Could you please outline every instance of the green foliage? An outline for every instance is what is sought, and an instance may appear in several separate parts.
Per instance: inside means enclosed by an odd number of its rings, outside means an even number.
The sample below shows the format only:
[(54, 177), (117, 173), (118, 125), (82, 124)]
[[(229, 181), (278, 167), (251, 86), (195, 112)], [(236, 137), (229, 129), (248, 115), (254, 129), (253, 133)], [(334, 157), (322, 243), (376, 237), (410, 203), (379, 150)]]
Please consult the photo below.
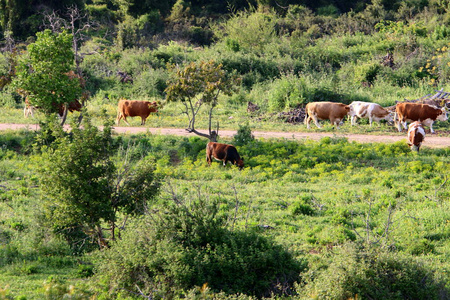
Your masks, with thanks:
[(237, 146), (241, 146), (245, 145), (254, 141), (255, 139), (254, 135), (252, 134), (250, 126), (248, 124), (244, 125), (240, 125), (238, 129), (236, 134), (233, 137), (233, 144)]
[[(137, 292), (137, 286), (141, 292), (158, 298), (168, 295), (176, 297), (183, 290), (208, 283), (208, 287), (215, 291), (223, 291), (228, 294), (241, 293), (260, 296), (272, 293), (288, 293), (293, 281), (298, 279), (298, 274), (303, 268), (300, 262), (296, 262), (290, 253), (269, 239), (255, 233), (232, 231), (226, 227), (226, 217), (219, 213), (219, 203), (198, 199), (190, 202), (166, 205), (166, 209), (156, 215), (149, 215), (124, 235), (123, 239), (117, 243), (109, 250), (102, 253), (98, 261), (99, 265), (98, 274), (114, 294), (120, 288)], [(278, 281), (284, 288), (280, 290), (270, 284)], [(138, 247), (129, 247), (130, 243)]]
[(147, 201), (151, 200), (158, 191), (158, 184), (156, 179), (153, 175), (153, 165), (145, 160), (141, 161), (137, 167), (133, 168), (126, 166), (119, 172), (112, 159), (116, 147), (112, 140), (110, 127), (106, 126), (102, 132), (85, 117), (83, 127), (79, 128), (72, 124), (73, 128), (70, 135), (58, 135), (49, 147), (43, 148), (44, 163), (39, 170), (41, 180), (40, 184), (44, 199), (44, 210), (48, 219), (47, 225), (66, 236), (72, 245), (76, 245), (84, 235), (95, 236), (100, 246), (104, 244), (104, 235), (101, 228), (102, 221), (111, 225), (112, 235), (113, 240), (118, 211), (129, 215), (142, 214)]
[[(219, 28), (214, 29), (215, 35), (221, 39), (226, 39), (226, 41), (232, 41), (234, 45), (238, 44), (240, 50), (257, 53), (263, 55), (268, 45), (273, 42), (276, 36), (275, 26), (277, 18), (276, 14), (270, 12), (266, 13), (257, 11), (259, 12), (239, 12), (234, 15), (223, 24), (223, 28)], [(233, 51), (239, 50), (233, 46)]]
[(217, 64), (212, 60), (208, 62), (191, 63), (182, 70), (180, 69), (176, 70), (175, 78), (170, 83), (166, 90), (168, 101), (175, 101), (179, 100), (183, 101), (189, 101), (196, 97), (197, 95), (202, 94), (202, 102), (208, 103), (214, 106), (217, 99), (217, 95), (220, 91), (226, 95), (231, 95), (233, 88), (232, 84), (234, 83), (231, 78), (227, 78), (225, 73), (222, 69), (222, 64)]
[(311, 275), (318, 271), (320, 273), (314, 275), (314, 281), (306, 287), (307, 294), (326, 299), (348, 299), (353, 297), (385, 299), (425, 298), (430, 299), (440, 299), (440, 295), (444, 290), (445, 283), (439, 280), (425, 262), (413, 261), (401, 255), (376, 249), (369, 249), (352, 245), (345, 245), (337, 254), (327, 269), (321, 271), (311, 270)]
[(355, 79), (356, 83), (363, 83), (371, 85), (375, 82), (377, 76), (381, 68), (381, 67), (378, 63), (372, 62), (373, 63), (361, 64), (357, 64), (357, 66), (355, 69)]
[[(188, 129), (192, 132), (209, 138), (215, 141), (216, 137), (210, 129), (209, 135), (206, 136), (195, 131), (195, 120), (200, 108), (204, 103), (209, 104), (209, 124), (211, 124), (213, 109), (217, 106), (219, 93), (230, 95), (235, 91), (236, 86), (239, 81), (235, 76), (228, 76), (222, 68), (222, 65), (211, 60), (207, 62), (202, 61), (198, 63), (193, 62), (189, 64), (183, 69), (178, 69), (170, 80), (165, 91), (167, 101), (181, 101), (184, 105), (183, 112), (188, 116), (189, 122)], [(194, 102), (196, 97), (202, 97), (199, 101)]]
[(80, 97), (82, 92), (79, 78), (71, 75), (74, 65), (74, 55), (72, 51), (72, 35), (65, 32), (55, 34), (48, 30), (38, 33), (36, 42), (27, 46), (28, 55), (22, 56), (19, 60), (17, 68), (17, 76), (14, 80), (14, 85), (19, 89), (23, 90), (23, 93), (28, 96), (31, 105), (38, 106), (42, 108), (45, 112), (49, 113), (58, 111), (58, 104), (69, 103)]

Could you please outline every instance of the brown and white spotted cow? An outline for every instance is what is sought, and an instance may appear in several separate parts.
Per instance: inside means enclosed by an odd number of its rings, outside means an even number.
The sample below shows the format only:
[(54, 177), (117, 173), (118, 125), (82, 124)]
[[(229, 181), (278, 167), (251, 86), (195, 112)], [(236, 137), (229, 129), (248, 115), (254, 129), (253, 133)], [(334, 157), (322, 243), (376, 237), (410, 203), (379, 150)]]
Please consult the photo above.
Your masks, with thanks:
[(415, 103), (401, 102), (396, 105), (396, 115), (397, 128), (400, 133), (402, 130), (401, 125), (403, 125), (404, 129), (407, 129), (407, 122), (420, 121), (424, 125), (429, 126), (431, 133), (435, 133), (432, 127), (433, 123), (437, 120), (442, 121), (448, 120), (448, 116), (447, 111), (445, 107), (439, 108), (427, 104)]
[(407, 134), (408, 144), (411, 148), (411, 150), (415, 150), (415, 151), (419, 152), (420, 147), (425, 137), (425, 131), (421, 122), (417, 121), (415, 121), (409, 125)]
[(372, 126), (373, 121), (380, 122), (381, 120), (385, 120), (389, 123), (393, 122), (394, 113), (384, 108), (380, 105), (376, 103), (357, 101), (355, 101), (350, 104), (350, 110), (349, 114), (351, 118), (351, 125), (356, 125), (357, 118), (368, 118), (370, 126)]
[(141, 125), (145, 125), (145, 121), (151, 112), (157, 112), (157, 102), (152, 102), (140, 100), (127, 100), (121, 99), (118, 104), (117, 126), (122, 118), (126, 124), (130, 125), (125, 118), (129, 117), (133, 117), (137, 116), (141, 117)]
[(314, 120), (315, 125), (319, 128), (322, 128), (317, 120), (330, 120), (331, 124), (336, 126), (338, 129), (340, 123), (350, 111), (350, 106), (342, 103), (328, 102), (309, 102), (305, 108), (307, 117), (305, 118), (304, 122), (309, 130), (311, 120)]
[(241, 169), (244, 167), (244, 162), (238, 153), (236, 148), (232, 145), (214, 142), (209, 142), (206, 147), (206, 158), (208, 165), (211, 165), (212, 159), (213, 158), (220, 161), (223, 161), (223, 166), (225, 167), (228, 161), (237, 166)]

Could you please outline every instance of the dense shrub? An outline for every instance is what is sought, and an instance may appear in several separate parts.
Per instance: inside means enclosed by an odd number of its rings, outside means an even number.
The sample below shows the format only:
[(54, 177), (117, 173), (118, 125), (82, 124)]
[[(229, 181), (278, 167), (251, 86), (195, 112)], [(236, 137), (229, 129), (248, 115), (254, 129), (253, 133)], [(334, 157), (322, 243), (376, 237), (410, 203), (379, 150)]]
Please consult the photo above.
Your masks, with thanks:
[(299, 279), (298, 274), (303, 268), (301, 263), (293, 259), (293, 255), (271, 240), (256, 233), (233, 231), (226, 227), (226, 217), (218, 213), (219, 203), (201, 199), (175, 205), (166, 205), (160, 208), (160, 212), (148, 216), (127, 231), (122, 240), (117, 242), (111, 249), (100, 254), (98, 262), (97, 276), (101, 278), (102, 282), (107, 283), (109, 291), (115, 293), (121, 288), (130, 291), (138, 292), (137, 287), (142, 292), (156, 298), (181, 295), (182, 291), (206, 284), (214, 291), (223, 291), (229, 294), (241, 293), (260, 296), (290, 292), (293, 282)]
[(252, 134), (250, 126), (247, 124), (245, 125), (239, 125), (237, 132), (233, 137), (233, 144), (239, 146), (241, 146), (249, 143), (254, 141), (255, 139), (254, 135)]
[(305, 288), (300, 291), (313, 295), (321, 299), (347, 299), (355, 297), (366, 299), (444, 299), (448, 293), (445, 289), (445, 283), (435, 277), (433, 268), (424, 262), (417, 261), (399, 254), (386, 252), (381, 250), (361, 247), (354, 244), (348, 244), (340, 249), (326, 269), (311, 271), (309, 281)]

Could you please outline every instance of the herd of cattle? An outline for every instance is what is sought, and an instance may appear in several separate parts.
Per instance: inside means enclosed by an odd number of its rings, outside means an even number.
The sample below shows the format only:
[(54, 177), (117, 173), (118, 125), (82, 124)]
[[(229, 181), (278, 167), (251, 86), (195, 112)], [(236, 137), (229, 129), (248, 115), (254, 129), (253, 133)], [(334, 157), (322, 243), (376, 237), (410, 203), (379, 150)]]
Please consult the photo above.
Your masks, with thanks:
[[(412, 149), (418, 151), (425, 137), (424, 125), (429, 127), (431, 133), (435, 133), (432, 126), (436, 120), (443, 121), (448, 121), (448, 107), (450, 104), (450, 100), (444, 100), (442, 107), (438, 106), (436, 101), (431, 104), (423, 103), (401, 102), (390, 108), (384, 108), (376, 103), (356, 101), (348, 105), (342, 103), (328, 102), (311, 102), (306, 105), (306, 112), (305, 123), (309, 130), (311, 119), (320, 128), (319, 120), (328, 120), (339, 129), (340, 124), (346, 116), (350, 116), (351, 124), (355, 126), (357, 118), (368, 118), (371, 126), (373, 121), (379, 122), (384, 119), (390, 124), (395, 123), (399, 132), (402, 132), (402, 126), (407, 132), (408, 142)], [(409, 127), (407, 127), (407, 122), (412, 122)]]
[[(448, 110), (450, 107), (450, 100), (444, 99), (439, 106), (437, 101), (430, 103), (422, 103), (402, 102), (398, 103), (394, 106), (385, 108), (376, 103), (356, 101), (348, 105), (342, 103), (330, 102), (311, 102), (307, 104), (305, 108), (306, 114), (304, 122), (309, 130), (310, 122), (314, 121), (315, 125), (320, 128), (319, 120), (328, 120), (338, 128), (343, 121), (345, 117), (349, 116), (351, 121), (351, 125), (356, 125), (357, 118), (368, 118), (371, 127), (374, 120), (379, 123), (382, 120), (386, 120), (390, 124), (395, 124), (400, 133), (403, 127), (407, 132), (407, 138), (412, 150), (418, 151), (425, 137), (424, 125), (429, 127), (431, 133), (434, 133), (432, 126), (435, 121), (444, 121), (448, 120)], [(118, 111), (116, 121), (118, 126), (122, 118), (126, 124), (130, 125), (127, 121), (126, 117), (140, 117), (143, 126), (150, 113), (158, 111), (158, 106), (156, 102), (152, 102), (140, 100), (125, 100), (121, 99), (118, 104)], [(228, 162), (237, 165), (241, 170), (244, 165), (243, 160), (239, 155), (235, 147), (231, 145), (210, 142), (207, 146), (206, 151), (208, 164), (211, 164), (212, 158), (223, 161), (224, 166)], [(77, 101), (66, 106), (71, 111), (79, 111), (83, 106)], [(27, 117), (32, 111), (32, 107), (26, 102), (24, 113)], [(62, 115), (63, 106), (58, 107), (60, 117)], [(406, 122), (412, 122), (408, 128)]]

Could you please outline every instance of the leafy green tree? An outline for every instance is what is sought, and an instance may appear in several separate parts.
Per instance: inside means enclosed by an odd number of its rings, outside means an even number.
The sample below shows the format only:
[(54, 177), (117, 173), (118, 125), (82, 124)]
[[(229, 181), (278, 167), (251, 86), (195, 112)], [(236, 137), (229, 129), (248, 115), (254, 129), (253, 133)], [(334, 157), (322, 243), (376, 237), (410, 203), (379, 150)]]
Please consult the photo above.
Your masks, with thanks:
[[(226, 72), (222, 69), (222, 64), (218, 64), (211, 60), (207, 62), (203, 61), (197, 63), (193, 62), (189, 64), (183, 69), (177, 69), (173, 78), (169, 82), (166, 91), (168, 101), (181, 101), (184, 106), (183, 112), (188, 116), (189, 122), (187, 131), (192, 132), (200, 136), (207, 137), (212, 141), (216, 141), (218, 133), (218, 125), (217, 131), (211, 130), (212, 114), (214, 109), (218, 103), (218, 97), (221, 92), (226, 95), (231, 95), (234, 91), (239, 81), (235, 76), (227, 76)], [(203, 103), (209, 105), (209, 134), (198, 132), (195, 128), (196, 117)]]
[(80, 81), (77, 76), (73, 76), (74, 62), (74, 54), (72, 48), (72, 35), (65, 32), (59, 33), (53, 33), (49, 30), (37, 33), (37, 41), (27, 46), (27, 53), (19, 58), (16, 75), (14, 82), (15, 87), (23, 91), (23, 94), (27, 95), (29, 103), (34, 106), (40, 107), (44, 112), (48, 114), (57, 112), (59, 105), (67, 105), (71, 102), (80, 97), (82, 93), (82, 89)]
[[(143, 160), (136, 164), (126, 160), (119, 165), (114, 163), (113, 157), (116, 147), (111, 135), (111, 127), (107, 124), (102, 132), (91, 124), (87, 117), (80, 128), (72, 124), (73, 129), (69, 135), (57, 132), (55, 141), (49, 146), (43, 148), (43, 156), (44, 162), (39, 170), (41, 181), (40, 185), (44, 202), (44, 209), (49, 226), (65, 236), (72, 245), (80, 242), (83, 237), (90, 237), (98, 243), (99, 247), (108, 246), (108, 240), (116, 240), (116, 232), (120, 233), (117, 223), (119, 214), (127, 216), (142, 214), (148, 201), (154, 198), (158, 191), (159, 183), (153, 172), (153, 163)], [(106, 228), (111, 232), (108, 237), (104, 234), (105, 224), (110, 226)]]

